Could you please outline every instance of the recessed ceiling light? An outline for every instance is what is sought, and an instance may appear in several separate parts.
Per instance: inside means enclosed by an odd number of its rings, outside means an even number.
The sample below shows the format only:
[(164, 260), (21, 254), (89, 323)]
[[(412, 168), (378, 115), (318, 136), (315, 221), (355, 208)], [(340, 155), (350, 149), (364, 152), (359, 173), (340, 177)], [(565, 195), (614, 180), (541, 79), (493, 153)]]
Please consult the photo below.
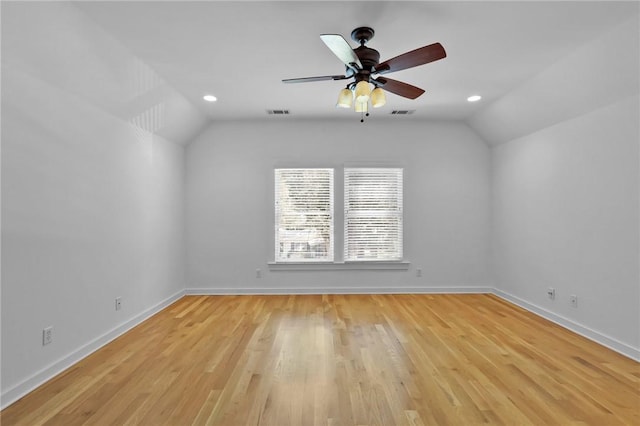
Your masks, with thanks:
[(207, 95), (203, 96), (203, 99), (209, 102), (214, 102), (218, 99), (215, 96), (211, 95)]
[(479, 95), (473, 95), (467, 98), (468, 103), (469, 102), (474, 102), (478, 101), (483, 98)]

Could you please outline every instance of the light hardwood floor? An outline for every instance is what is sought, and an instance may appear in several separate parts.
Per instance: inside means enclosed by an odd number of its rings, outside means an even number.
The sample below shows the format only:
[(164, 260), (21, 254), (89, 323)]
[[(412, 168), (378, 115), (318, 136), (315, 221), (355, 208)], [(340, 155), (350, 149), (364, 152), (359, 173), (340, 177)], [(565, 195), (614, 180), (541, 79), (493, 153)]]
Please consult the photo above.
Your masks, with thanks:
[(287, 296), (192, 296), (183, 298), (1, 412), (1, 425), (74, 425), (78, 424), (167, 425), (359, 425), (586, 424), (601, 425), (640, 424), (640, 364), (587, 340), (491, 295), (295, 295)]

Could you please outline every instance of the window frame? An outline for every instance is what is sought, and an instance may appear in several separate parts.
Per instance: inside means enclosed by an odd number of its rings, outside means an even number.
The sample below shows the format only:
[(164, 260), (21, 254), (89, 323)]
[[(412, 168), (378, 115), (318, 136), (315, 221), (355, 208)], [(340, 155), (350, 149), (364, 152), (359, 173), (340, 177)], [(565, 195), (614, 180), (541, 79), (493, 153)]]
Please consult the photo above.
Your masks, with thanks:
[[(274, 263), (290, 263), (294, 264), (307, 263), (332, 263), (335, 259), (335, 171), (333, 168), (321, 167), (279, 167), (274, 169), (274, 243)], [(282, 230), (280, 226), (281, 210), (280, 206), (281, 198), (279, 197), (280, 191), (280, 182), (278, 176), (280, 172), (289, 173), (305, 171), (328, 172), (328, 181), (329, 217), (329, 229), (327, 234), (329, 238), (328, 246), (325, 251), (326, 257), (317, 258), (311, 256), (314, 252), (310, 250), (304, 250), (298, 251), (291, 249), (286, 259), (282, 258)], [(299, 257), (290, 258), (292, 252), (298, 255), (310, 254), (310, 259), (298, 258)], [(319, 211), (307, 210), (315, 214), (319, 214)], [(308, 240), (305, 246), (309, 246)]]
[[(344, 261), (344, 254), (344, 192), (344, 170), (348, 168), (401, 168), (403, 172), (403, 192), (405, 187), (404, 179), (406, 175), (405, 166), (398, 164), (391, 164), (384, 162), (364, 162), (346, 163), (334, 166), (329, 166), (325, 163), (315, 163), (309, 166), (303, 166), (285, 161), (279, 162), (272, 168), (274, 179), (270, 186), (275, 192), (275, 170), (280, 169), (333, 169), (334, 178), (333, 183), (334, 187), (333, 192), (333, 234), (332, 232), (334, 256), (332, 261), (322, 260), (290, 261), (277, 259), (277, 249), (275, 231), (276, 224), (275, 209), (276, 193), (272, 192), (272, 211), (274, 215), (271, 223), (274, 229), (271, 233), (273, 251), (272, 260), (266, 262), (268, 269), (275, 272), (282, 271), (329, 271), (352, 270), (373, 270), (406, 271), (410, 269), (412, 263), (406, 258), (405, 241), (403, 234), (402, 247), (403, 258), (399, 260), (369, 261)], [(403, 229), (405, 223), (403, 206)]]
[[(402, 262), (404, 254), (404, 167), (345, 167), (343, 171), (344, 199), (343, 209), (344, 219), (343, 230), (344, 234), (343, 241), (343, 262)], [(350, 243), (357, 247), (358, 242), (367, 248), (367, 239), (357, 238), (361, 231), (349, 232), (356, 228), (349, 225), (353, 222), (357, 222), (359, 218), (367, 218), (371, 219), (375, 217), (381, 219), (388, 218), (392, 223), (394, 218), (396, 224), (395, 255), (387, 258), (369, 257), (365, 256), (357, 257), (350, 255), (351, 250)], [(388, 193), (387, 201), (391, 205), (396, 207), (385, 209), (374, 206), (367, 209), (363, 208), (371, 205), (372, 195), (387, 195), (375, 188), (371, 190), (372, 183), (365, 181), (361, 187), (367, 191), (363, 192), (357, 190), (358, 185), (354, 185), (358, 178), (373, 180), (383, 176), (386, 171), (389, 179), (380, 181), (396, 188), (395, 193)], [(360, 223), (364, 226), (372, 226), (383, 231), (387, 228), (393, 232), (393, 227), (379, 219), (377, 225), (369, 223), (365, 220)], [(351, 209), (352, 201), (359, 201), (362, 208)], [(380, 248), (390, 247), (388, 243)], [(362, 197), (357, 197), (358, 191)]]

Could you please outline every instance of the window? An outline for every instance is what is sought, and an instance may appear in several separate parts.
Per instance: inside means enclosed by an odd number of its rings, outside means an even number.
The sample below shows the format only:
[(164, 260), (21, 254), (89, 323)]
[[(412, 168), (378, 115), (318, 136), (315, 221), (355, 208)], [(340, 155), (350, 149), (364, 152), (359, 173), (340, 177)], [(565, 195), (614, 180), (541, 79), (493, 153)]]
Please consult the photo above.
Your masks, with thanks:
[[(344, 168), (344, 241), (339, 241), (338, 248), (344, 242), (344, 253), (338, 264), (334, 262), (334, 170), (329, 168), (284, 168), (275, 170), (275, 262), (285, 265), (289, 263), (322, 262), (336, 266), (349, 266), (343, 262), (372, 262), (367, 267), (376, 267), (375, 262), (385, 262), (402, 263), (403, 253), (403, 168), (366, 168)], [(308, 266), (299, 265), (295, 268)]]
[(323, 169), (317, 168), (307, 169), (298, 168), (294, 169), (275, 169), (275, 219), (276, 231), (275, 244), (276, 262), (333, 261), (333, 169)]
[(403, 214), (403, 170), (399, 168), (345, 168), (344, 173), (344, 195), (345, 199), (344, 210), (344, 261), (395, 261), (402, 260)]

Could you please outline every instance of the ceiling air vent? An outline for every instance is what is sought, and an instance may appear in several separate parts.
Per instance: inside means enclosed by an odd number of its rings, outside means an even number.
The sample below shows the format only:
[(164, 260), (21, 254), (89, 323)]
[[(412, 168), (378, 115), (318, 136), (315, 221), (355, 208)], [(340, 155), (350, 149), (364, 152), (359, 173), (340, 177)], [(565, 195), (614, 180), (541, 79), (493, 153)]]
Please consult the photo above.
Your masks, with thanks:
[(416, 111), (414, 110), (394, 110), (389, 114), (394, 115), (410, 115), (414, 113)]
[(283, 109), (274, 109), (272, 110), (267, 110), (267, 113), (270, 115), (289, 115), (289, 110)]

